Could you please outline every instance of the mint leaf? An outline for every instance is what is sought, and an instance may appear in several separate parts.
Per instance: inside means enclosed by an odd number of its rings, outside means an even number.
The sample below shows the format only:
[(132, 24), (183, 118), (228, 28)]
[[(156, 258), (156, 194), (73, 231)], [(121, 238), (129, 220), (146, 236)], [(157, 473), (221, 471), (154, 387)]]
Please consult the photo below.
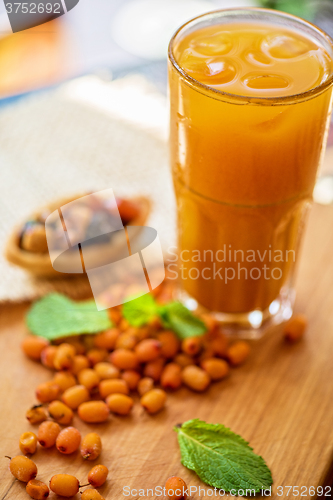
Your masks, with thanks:
[(124, 318), (133, 326), (138, 327), (142, 326), (148, 323), (151, 319), (155, 318), (158, 314), (158, 307), (154, 299), (150, 294), (147, 294), (125, 303), (124, 302), (122, 310)]
[(46, 338), (51, 341), (55, 339), (72, 335), (76, 335), (92, 333), (96, 333), (112, 327), (112, 323), (108, 316), (107, 311), (98, 311), (94, 300), (82, 302), (76, 302), (61, 294), (56, 293), (52, 293), (34, 303), (26, 317), (26, 323), (29, 330), (34, 334)]
[(206, 325), (200, 319), (195, 316), (184, 306), (179, 302), (171, 302), (162, 306), (158, 305), (152, 295), (147, 294), (125, 303), (122, 310), (124, 318), (133, 326), (139, 327), (144, 325), (157, 316), (161, 318), (164, 326), (171, 329), (177, 334), (180, 339), (184, 339), (188, 337), (197, 336), (201, 335), (207, 331)]
[(196, 418), (185, 423), (179, 428), (174, 428), (178, 434), (178, 440), (181, 452), (181, 463), (188, 468), (196, 472), (202, 481), (211, 486), (222, 489), (226, 492), (234, 490), (243, 494), (240, 490), (251, 490), (257, 493), (265, 489), (269, 489), (272, 484), (272, 475), (263, 458), (255, 454), (250, 446), (243, 438), (221, 424), (209, 424)]
[(181, 340), (190, 337), (203, 335), (208, 329), (202, 320), (195, 316), (183, 305), (179, 302), (171, 302), (159, 308), (160, 316), (165, 327), (173, 330)]

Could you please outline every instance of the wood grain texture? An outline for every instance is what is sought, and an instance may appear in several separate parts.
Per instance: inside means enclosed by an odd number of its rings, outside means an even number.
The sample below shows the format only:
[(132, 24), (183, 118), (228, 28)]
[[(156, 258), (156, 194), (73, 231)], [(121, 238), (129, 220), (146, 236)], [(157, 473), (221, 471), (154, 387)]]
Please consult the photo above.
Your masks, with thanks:
[[(184, 389), (169, 397), (166, 409), (154, 417), (150, 417), (136, 404), (132, 417), (120, 418), (112, 417), (109, 423), (96, 426), (85, 425), (76, 418), (74, 423), (84, 434), (96, 428), (101, 435), (104, 448), (99, 461), (110, 468), (109, 479), (101, 491), (106, 499), (123, 499), (123, 486), (139, 489), (153, 488), (158, 485), (163, 486), (169, 475), (180, 475), (190, 485), (204, 486), (195, 475), (180, 464), (180, 455), (173, 426), (192, 418), (200, 418), (212, 423), (221, 422), (249, 441), (255, 452), (263, 456), (272, 470), (274, 482), (272, 498), (288, 498), (277, 496), (277, 486), (315, 486), (329, 484), (332, 480), (333, 448), (333, 290), (332, 286), (333, 278), (333, 207), (314, 206), (311, 213), (300, 264), (297, 286), (298, 292), (296, 310), (307, 314), (310, 322), (306, 337), (301, 343), (291, 346), (282, 342), (280, 329), (274, 330), (259, 342), (254, 343), (251, 358), (243, 367), (233, 370), (228, 380), (213, 385), (205, 395), (198, 395)], [(25, 358), (20, 349), (20, 343), (26, 332), (22, 319), (27, 305), (2, 307), (0, 316), (1, 384), (0, 388), (1, 414), (1, 455), (14, 455), (19, 453), (18, 440), (21, 433), (33, 429), (24, 418), (25, 412), (35, 401), (34, 388), (39, 383), (52, 377), (45, 368)], [(53, 474), (63, 472), (74, 473), (84, 484), (89, 469), (94, 462), (85, 463), (78, 454), (63, 456), (53, 450), (39, 450), (34, 457), (39, 469), (39, 479), (48, 481)], [(27, 498), (24, 486), (13, 479), (8, 470), (7, 459), (0, 456), (0, 500), (19, 500)], [(212, 498), (207, 495), (197, 494), (193, 498)], [(149, 498), (165, 498), (150, 494)], [(139, 494), (127, 498), (140, 498)]]

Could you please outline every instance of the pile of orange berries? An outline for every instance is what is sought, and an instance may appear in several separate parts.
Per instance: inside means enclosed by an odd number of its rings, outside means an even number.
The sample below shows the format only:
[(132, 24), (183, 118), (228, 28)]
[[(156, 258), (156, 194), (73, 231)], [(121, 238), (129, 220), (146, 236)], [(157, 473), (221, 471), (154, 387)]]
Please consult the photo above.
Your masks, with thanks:
[[(181, 342), (173, 331), (164, 329), (158, 320), (141, 328), (130, 326), (121, 315), (119, 307), (109, 311), (116, 327), (94, 335), (67, 338), (56, 344), (50, 344), (46, 339), (31, 335), (26, 337), (22, 344), (22, 349), (27, 356), (42, 363), (46, 367), (56, 372), (50, 381), (40, 384), (36, 389), (36, 398), (43, 405), (48, 405), (47, 410), (43, 407), (33, 407), (26, 415), (31, 424), (35, 420), (43, 421), (49, 416), (61, 425), (70, 425), (76, 410), (80, 419), (90, 423), (104, 422), (108, 419), (110, 412), (119, 415), (128, 415), (133, 408), (134, 402), (131, 392), (139, 393), (141, 406), (150, 414), (154, 414), (164, 407), (166, 400), (166, 390), (174, 391), (184, 385), (195, 391), (205, 391), (211, 383), (225, 378), (230, 373), (230, 367), (236, 367), (245, 362), (250, 353), (250, 346), (246, 341), (240, 340), (230, 343), (216, 321), (207, 315), (202, 318), (207, 326), (207, 333), (199, 337), (189, 337)], [(284, 335), (287, 340), (294, 342), (300, 340), (306, 328), (305, 316), (297, 315), (284, 325)]]
[(26, 337), (22, 344), (22, 349), (27, 356), (42, 363), (46, 367), (56, 372), (50, 381), (40, 384), (36, 389), (36, 399), (48, 408), (36, 407), (28, 411), (27, 417), (30, 422), (46, 419), (48, 415), (58, 424), (70, 425), (76, 410), (80, 419), (90, 423), (104, 422), (108, 419), (110, 412), (119, 415), (128, 415), (135, 404), (131, 393), (135, 392), (139, 393), (141, 406), (150, 414), (156, 413), (164, 407), (167, 398), (165, 390), (178, 390), (183, 384), (195, 391), (205, 391), (212, 382), (221, 380), (229, 374), (230, 366), (238, 366), (246, 360), (250, 352), (249, 344), (244, 341), (237, 341), (231, 344), (216, 322), (208, 317), (204, 317), (208, 330), (204, 336), (187, 338), (181, 342), (173, 331), (164, 329), (158, 319), (143, 327), (133, 327), (121, 316), (120, 308), (109, 310), (115, 327), (95, 335), (68, 338), (57, 344), (51, 344), (45, 339), (31, 335)]
[[(216, 322), (209, 317), (204, 317), (208, 331), (203, 337), (193, 337), (180, 341), (174, 332), (163, 328), (158, 319), (141, 328), (131, 327), (122, 316), (120, 307), (109, 311), (115, 327), (95, 335), (73, 336), (51, 344), (46, 339), (32, 335), (27, 336), (22, 343), (22, 349), (26, 355), (54, 372), (53, 379), (36, 387), (36, 397), (39, 403), (28, 410), (25, 416), (32, 425), (39, 425), (37, 433), (26, 432), (21, 435), (19, 445), (23, 456), (11, 458), (10, 469), (16, 478), (27, 483), (26, 490), (32, 498), (38, 500), (47, 498), (50, 490), (61, 496), (68, 497), (77, 494), (82, 486), (74, 476), (67, 474), (57, 474), (51, 478), (49, 487), (43, 482), (36, 480), (37, 468), (33, 461), (25, 455), (35, 454), (38, 444), (44, 448), (56, 447), (61, 454), (75, 453), (79, 449), (84, 460), (96, 460), (101, 453), (102, 445), (100, 437), (94, 431), (81, 439), (81, 433), (72, 424), (75, 410), (81, 420), (88, 423), (98, 423), (107, 421), (111, 413), (123, 416), (130, 414), (134, 404), (132, 392), (138, 392), (141, 406), (150, 414), (155, 414), (164, 407), (167, 397), (166, 390), (177, 390), (183, 385), (195, 391), (205, 391), (212, 382), (224, 379), (228, 374), (231, 366), (242, 365), (251, 351), (247, 342), (239, 341), (230, 344)], [(88, 481), (92, 487), (82, 492), (82, 500), (104, 500), (96, 489), (105, 482), (109, 470), (103, 465), (97, 465), (89, 472)]]
[[(138, 393), (141, 405), (150, 415), (159, 412), (165, 405), (167, 397), (166, 391), (175, 391), (184, 385), (192, 390), (200, 392), (207, 390), (212, 382), (219, 381), (228, 376), (230, 368), (244, 364), (250, 353), (250, 344), (241, 340), (230, 342), (216, 321), (210, 316), (203, 315), (201, 319), (206, 323), (207, 331), (203, 336), (187, 338), (181, 341), (173, 331), (164, 328), (158, 318), (143, 327), (132, 327), (122, 315), (121, 306), (108, 310), (114, 327), (94, 335), (72, 336), (50, 344), (45, 338), (29, 335), (23, 340), (22, 349), (29, 358), (40, 362), (55, 374), (50, 381), (40, 384), (36, 389), (36, 397), (39, 403), (28, 410), (25, 416), (30, 423), (39, 425), (37, 434), (28, 431), (22, 434), (19, 443), (22, 455), (12, 458), (9, 469), (16, 478), (27, 483), (26, 489), (31, 498), (40, 500), (48, 497), (50, 490), (61, 496), (68, 497), (75, 495), (82, 487), (75, 476), (67, 474), (57, 474), (51, 478), (49, 487), (44, 483), (35, 479), (37, 475), (37, 467), (27, 455), (35, 453), (38, 444), (44, 448), (56, 447), (61, 454), (71, 454), (79, 449), (84, 460), (96, 460), (101, 453), (102, 443), (97, 433), (91, 432), (81, 441), (80, 431), (71, 425), (75, 410), (81, 420), (88, 423), (98, 423), (107, 421), (111, 413), (122, 416), (129, 415), (134, 405), (133, 393)], [(109, 470), (103, 465), (97, 465), (88, 473), (88, 484), (93, 487), (82, 492), (82, 500), (104, 500), (96, 489), (105, 482)], [(289, 321), (284, 328), (284, 337), (291, 342), (301, 340), (307, 323), (305, 317), (297, 316)], [(186, 484), (180, 477), (168, 478), (166, 485), (168, 491), (180, 486), (186, 489)], [(187, 495), (167, 494), (171, 500), (185, 499)], [(170, 298), (162, 291), (160, 302)]]

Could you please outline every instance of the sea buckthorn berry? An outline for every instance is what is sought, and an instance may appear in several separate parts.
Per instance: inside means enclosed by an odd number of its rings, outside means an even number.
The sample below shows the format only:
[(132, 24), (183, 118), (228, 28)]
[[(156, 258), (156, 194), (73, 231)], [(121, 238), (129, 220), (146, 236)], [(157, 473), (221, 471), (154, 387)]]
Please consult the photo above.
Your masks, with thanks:
[[(156, 317), (152, 317), (148, 322), (148, 326), (147, 324), (146, 328), (149, 328), (150, 333), (156, 333), (160, 330), (163, 329), (163, 325), (161, 320), (159, 317), (155, 316)], [(145, 327), (140, 327), (143, 328)]]
[(209, 344), (213, 351), (215, 356), (222, 357), (226, 357), (227, 355), (228, 347), (229, 343), (228, 339), (224, 333), (220, 331), (217, 331), (216, 334), (208, 334), (208, 340)]
[(21, 345), (23, 351), (26, 356), (34, 360), (39, 361), (41, 358), (41, 354), (44, 348), (50, 344), (45, 338), (32, 335), (28, 335), (30, 336), (25, 337)]
[(212, 315), (208, 314), (202, 314), (201, 318), (202, 320), (205, 324), (209, 333), (214, 332), (219, 328), (219, 323)]
[(27, 483), (33, 479), (37, 476), (37, 466), (32, 460), (27, 457), (22, 455), (17, 456), (10, 459), (9, 469), (13, 476), (20, 481)]
[(82, 493), (81, 500), (105, 500), (103, 496), (100, 494), (98, 490), (89, 488)]
[(30, 454), (34, 454), (36, 451), (38, 440), (36, 435), (32, 432), (26, 432), (20, 435), (19, 445), (21, 452), (25, 455)]
[(98, 387), (100, 380), (100, 379), (96, 371), (92, 369), (88, 368), (88, 369), (81, 370), (78, 375), (78, 380), (80, 384), (86, 387), (89, 391), (93, 391), (94, 390)]
[(84, 335), (83, 340), (84, 345), (86, 350), (86, 352), (96, 347), (94, 343), (94, 339), (95, 335), (91, 334), (92, 335)]
[(71, 422), (74, 416), (74, 414), (71, 408), (70, 408), (62, 402), (58, 400), (54, 400), (56, 401), (51, 402), (48, 407), (48, 411), (51, 418), (52, 418), (58, 423), (64, 425), (69, 425)]
[(198, 358), (197, 361), (201, 362), (207, 359), (211, 359), (211, 358), (215, 357), (215, 353), (212, 347), (207, 343), (208, 344), (204, 344), (203, 349)]
[(230, 345), (227, 351), (227, 357), (229, 361), (232, 366), (238, 366), (244, 363), (248, 357), (250, 353), (250, 345), (245, 341), (239, 340)]
[(161, 345), (159, 341), (155, 339), (146, 339), (141, 341), (136, 345), (135, 350), (136, 353), (140, 362), (144, 363), (152, 361), (159, 357), (161, 352)]
[(139, 395), (142, 396), (154, 388), (154, 381), (152, 378), (148, 377), (143, 377), (139, 382), (137, 387)]
[(136, 353), (130, 350), (126, 349), (117, 349), (111, 353), (110, 358), (111, 363), (119, 369), (122, 370), (132, 369), (136, 369), (139, 363), (138, 358)]
[(82, 441), (81, 446), (81, 456), (86, 460), (94, 460), (98, 458), (102, 450), (102, 444), (100, 436), (96, 433), (93, 432), (86, 435)]
[(75, 385), (65, 391), (62, 395), (62, 400), (67, 406), (73, 410), (77, 409), (79, 405), (85, 402), (89, 401), (90, 397), (88, 389), (82, 385)]
[(86, 355), (91, 365), (91, 366), (95, 366), (98, 363), (104, 361), (108, 358), (109, 354), (107, 350), (105, 349), (98, 348), (94, 348), (90, 350), (89, 350)]
[(76, 385), (76, 378), (70, 373), (66, 371), (60, 371), (55, 374), (53, 378), (53, 382), (59, 386), (61, 391), (62, 392), (75, 385)]
[(35, 405), (26, 412), (26, 417), (29, 422), (33, 425), (42, 423), (43, 421), (47, 420), (48, 416), (48, 414), (45, 408), (41, 405)]
[(135, 333), (138, 340), (139, 341), (149, 338), (155, 330), (154, 326), (148, 324), (148, 325), (140, 327), (136, 327), (135, 329)]
[(134, 402), (132, 398), (126, 395), (122, 394), (110, 394), (106, 399), (106, 403), (110, 411), (116, 414), (125, 416), (129, 414), (134, 404)]
[(190, 356), (196, 356), (200, 351), (202, 347), (202, 338), (198, 337), (193, 337), (187, 338), (182, 341), (181, 348), (184, 353), (189, 355)]
[(53, 344), (57, 346), (58, 346), (63, 343), (66, 342), (67, 337), (59, 337), (61, 338), (57, 338), (53, 340)]
[(119, 324), (122, 318), (121, 310), (120, 310), (118, 306), (111, 308), (107, 311), (108, 313), (108, 315), (112, 322), (117, 325)]
[(26, 487), (26, 491), (32, 499), (37, 500), (42, 500), (46, 499), (49, 495), (49, 488), (46, 484), (41, 481), (33, 479), (27, 483)]
[(81, 419), (85, 422), (90, 423), (99, 423), (104, 422), (108, 419), (109, 415), (109, 411), (108, 407), (104, 401), (91, 401), (89, 402), (83, 403), (79, 406), (78, 410), (78, 414)]
[(187, 491), (187, 486), (184, 480), (179, 477), (174, 476), (169, 478), (166, 482), (165, 487), (166, 493), (169, 499), (172, 500), (186, 500), (187, 496), (186, 489)]
[(95, 488), (102, 486), (105, 482), (107, 478), (108, 472), (109, 472), (107, 467), (103, 465), (97, 465), (92, 468), (88, 474), (88, 482)]
[(44, 366), (51, 369), (54, 369), (54, 360), (56, 352), (58, 348), (59, 347), (52, 345), (48, 345), (42, 350), (41, 355), (41, 361)]
[(112, 328), (94, 336), (94, 343), (95, 347), (108, 350), (109, 351), (114, 349), (116, 344), (116, 342), (120, 334), (120, 331), (116, 328)]
[(100, 380), (113, 379), (119, 378), (120, 374), (120, 371), (114, 366), (111, 363), (107, 362), (100, 362), (95, 365), (94, 368), (100, 379)]
[(79, 490), (80, 485), (78, 479), (72, 475), (66, 474), (57, 474), (52, 477), (50, 481), (50, 489), (55, 493), (60, 496), (67, 497), (71, 497), (77, 494)]
[(45, 448), (49, 448), (55, 445), (56, 441), (61, 429), (58, 423), (50, 421), (44, 421), (39, 427), (37, 435), (39, 444)]
[(56, 446), (59, 452), (66, 454), (70, 454), (74, 452), (79, 448), (81, 440), (81, 434), (76, 428), (72, 427), (66, 427), (60, 432), (56, 440)]
[(161, 410), (164, 406), (167, 398), (165, 391), (160, 389), (152, 389), (145, 394), (140, 400), (141, 405), (145, 408), (148, 413), (154, 414)]
[(203, 370), (197, 366), (191, 365), (184, 368), (182, 372), (182, 379), (185, 385), (191, 389), (195, 391), (201, 392), (206, 390), (210, 383), (210, 378), (208, 374)]
[(121, 377), (127, 384), (130, 390), (132, 391), (136, 390), (139, 382), (141, 378), (141, 376), (137, 371), (133, 370), (125, 370), (121, 375)]
[(104, 399), (110, 394), (119, 393), (127, 395), (129, 394), (129, 388), (125, 380), (121, 379), (108, 379), (100, 382), (99, 386), (99, 390), (101, 398)]
[(211, 359), (206, 359), (201, 362), (201, 367), (207, 372), (211, 379), (211, 380), (216, 381), (220, 380), (224, 378), (228, 375), (229, 371), (229, 366), (227, 362), (225, 360), (216, 358), (209, 358)]
[(170, 389), (175, 390), (179, 388), (182, 384), (181, 368), (178, 364), (174, 363), (170, 363), (165, 366), (165, 367), (162, 373), (161, 378), (161, 386), (165, 389)]
[(87, 357), (83, 355), (76, 355), (75, 357), (74, 355), (73, 364), (71, 370), (71, 371), (73, 374), (74, 375), (78, 375), (78, 373), (82, 370), (90, 367), (90, 363)]
[(179, 351), (180, 347), (180, 341), (172, 331), (163, 331), (158, 333), (157, 338), (161, 345), (161, 355), (168, 359), (173, 359)]
[(129, 322), (124, 318), (121, 318), (121, 319), (118, 326), (121, 331), (127, 331), (130, 326)]
[(165, 364), (165, 359), (161, 357), (147, 363), (144, 368), (143, 372), (145, 377), (149, 377), (153, 379), (156, 383), (157, 382), (159, 381)]
[(73, 367), (74, 359), (75, 354), (76, 356), (76, 352), (75, 347), (67, 343), (63, 343), (59, 345), (54, 358), (54, 365), (56, 370), (69, 370)]
[(131, 328), (130, 330), (123, 333), (118, 337), (115, 348), (118, 349), (123, 348), (132, 350), (138, 344), (139, 340), (137, 336), (133, 331)]
[(303, 336), (305, 332), (307, 325), (307, 319), (303, 314), (299, 314), (292, 317), (289, 321), (284, 324), (283, 329), (283, 334), (285, 339), (290, 342), (296, 342), (300, 340)]
[(184, 368), (187, 366), (194, 365), (195, 363), (194, 359), (190, 356), (184, 353), (178, 353), (174, 359), (174, 363), (175, 362), (183, 368)]
[(83, 341), (77, 336), (73, 336), (75, 337), (70, 337), (64, 338), (62, 339), (62, 343), (64, 342), (69, 344), (73, 346), (77, 355), (84, 355), (86, 351), (86, 348)]
[(118, 207), (120, 216), (124, 225), (126, 225), (138, 217), (140, 213), (140, 209), (138, 205), (134, 202), (129, 200), (123, 199), (118, 199), (117, 202)]
[(40, 384), (37, 388), (36, 391), (36, 398), (42, 403), (47, 403), (57, 399), (59, 397), (60, 393), (60, 389), (59, 385), (58, 385), (52, 381), (51, 381)]

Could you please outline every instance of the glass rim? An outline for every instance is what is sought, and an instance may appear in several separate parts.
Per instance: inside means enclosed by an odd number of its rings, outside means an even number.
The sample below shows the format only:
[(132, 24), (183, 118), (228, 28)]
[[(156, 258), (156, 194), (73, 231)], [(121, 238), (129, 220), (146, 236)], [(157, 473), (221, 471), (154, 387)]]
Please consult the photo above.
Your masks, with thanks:
[[(168, 52), (168, 57), (173, 67), (185, 80), (189, 84), (198, 91), (201, 90), (209, 94), (214, 98), (228, 98), (229, 100), (240, 101), (244, 103), (279, 105), (280, 104), (289, 104), (294, 101), (298, 102), (312, 98), (328, 89), (333, 83), (333, 69), (329, 78), (315, 87), (300, 93), (281, 96), (248, 96), (230, 93), (207, 85), (197, 80), (188, 74), (178, 63), (174, 54), (174, 45), (178, 35), (191, 24), (202, 19), (211, 17), (212, 18), (216, 17), (220, 14), (245, 14), (253, 12), (260, 12), (275, 16), (279, 18), (286, 18), (296, 22), (300, 25), (309, 27), (328, 42), (332, 48), (333, 53), (333, 39), (324, 31), (316, 25), (297, 16), (284, 12), (276, 10), (257, 7), (238, 7), (240, 8), (219, 9), (202, 14), (191, 19), (180, 26), (173, 35), (169, 43)], [(333, 64), (333, 56), (332, 58), (332, 66)]]

